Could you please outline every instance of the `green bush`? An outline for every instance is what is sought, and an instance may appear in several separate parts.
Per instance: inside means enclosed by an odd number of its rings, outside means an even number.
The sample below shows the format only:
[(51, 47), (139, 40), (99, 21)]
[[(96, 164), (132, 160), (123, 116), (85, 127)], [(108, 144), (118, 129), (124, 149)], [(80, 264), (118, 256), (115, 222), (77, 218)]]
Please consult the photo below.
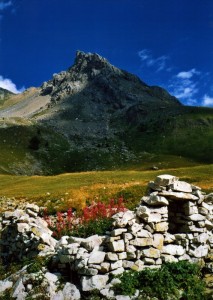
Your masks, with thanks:
[(111, 231), (112, 229), (112, 221), (114, 221), (110, 218), (102, 218), (104, 219), (92, 220), (91, 220), (81, 225), (76, 227), (71, 233), (72, 236), (75, 236), (85, 238), (95, 234), (102, 235), (103, 235), (107, 232), (105, 231)]
[(125, 272), (117, 277), (121, 280), (121, 283), (114, 286), (114, 289), (117, 294), (130, 295), (134, 295), (136, 289), (140, 290), (140, 295), (141, 299), (149, 299), (155, 297), (160, 300), (168, 300), (166, 299), (174, 300), (178, 299), (187, 300), (195, 300), (206, 299), (204, 292), (205, 287), (204, 283), (201, 279), (201, 275), (199, 266), (195, 264), (192, 264), (186, 261), (181, 261), (177, 263), (167, 263), (163, 264), (161, 268), (153, 270), (147, 268), (140, 272), (132, 271)]

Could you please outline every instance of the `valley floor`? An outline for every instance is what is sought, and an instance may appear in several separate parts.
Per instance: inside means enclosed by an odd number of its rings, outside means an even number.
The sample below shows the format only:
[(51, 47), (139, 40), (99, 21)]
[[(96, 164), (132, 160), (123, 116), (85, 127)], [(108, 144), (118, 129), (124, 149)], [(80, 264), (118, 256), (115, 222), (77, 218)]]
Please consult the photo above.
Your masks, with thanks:
[(47, 206), (50, 211), (66, 210), (70, 207), (81, 210), (87, 203), (94, 201), (107, 201), (111, 198), (116, 198), (123, 197), (127, 207), (131, 208), (138, 204), (141, 198), (146, 192), (146, 187), (148, 182), (160, 174), (171, 174), (200, 187), (207, 192), (212, 192), (213, 188), (213, 164), (207, 165), (199, 165), (191, 167), (163, 169), (159, 170), (140, 171), (138, 170), (101, 171), (74, 173), (68, 173), (55, 176), (26, 176), (0, 175), (0, 197), (1, 211), (11, 208), (24, 202), (29, 202), (36, 203), (40, 206)]

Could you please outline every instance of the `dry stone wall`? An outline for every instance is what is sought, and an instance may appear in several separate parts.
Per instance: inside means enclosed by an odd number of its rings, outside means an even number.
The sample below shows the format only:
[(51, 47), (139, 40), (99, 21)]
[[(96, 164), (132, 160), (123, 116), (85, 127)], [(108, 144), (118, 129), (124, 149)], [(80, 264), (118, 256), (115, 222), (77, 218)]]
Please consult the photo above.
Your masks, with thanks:
[(63, 273), (69, 271), (80, 278), (82, 291), (90, 291), (94, 289), (99, 289), (103, 296), (114, 297), (111, 289), (112, 283), (109, 283), (109, 274), (119, 274), (130, 269), (139, 271), (145, 268), (160, 268), (163, 262), (177, 262), (183, 260), (194, 262), (205, 262), (211, 274), (213, 270), (213, 263), (207, 260), (209, 254), (213, 252), (213, 194), (205, 195), (200, 188), (180, 180), (176, 176), (166, 175), (161, 175), (148, 184), (149, 188), (149, 195), (142, 197), (140, 205), (133, 211), (120, 212), (113, 216), (114, 229), (103, 236), (94, 235), (85, 239), (75, 237), (63, 236), (58, 242), (51, 237), (52, 232), (48, 229), (45, 221), (38, 217), (39, 209), (36, 205), (28, 205), (25, 210), (16, 210), (12, 212), (5, 212), (2, 221), (2, 255), (5, 260), (15, 257), (21, 259), (26, 256), (31, 257), (36, 254), (43, 255), (52, 255), (55, 268)]

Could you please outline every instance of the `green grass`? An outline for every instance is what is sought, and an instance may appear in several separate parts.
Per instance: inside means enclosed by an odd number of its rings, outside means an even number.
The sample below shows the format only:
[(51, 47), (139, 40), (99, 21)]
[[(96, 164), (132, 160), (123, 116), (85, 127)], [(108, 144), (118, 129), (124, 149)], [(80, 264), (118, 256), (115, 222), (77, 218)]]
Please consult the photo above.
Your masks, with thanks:
[(165, 173), (175, 175), (182, 179), (197, 185), (210, 193), (213, 189), (213, 165), (200, 165), (192, 167), (163, 169), (156, 171), (151, 170), (147, 171), (131, 170), (98, 171), (94, 172), (68, 173), (55, 176), (26, 176), (0, 175), (0, 186), (1, 196), (10, 197), (14, 197), (19, 201), (23, 200), (37, 203), (40, 205), (46, 205), (53, 209), (65, 210), (70, 207), (81, 208), (85, 206), (86, 202), (90, 202), (94, 200), (99, 200), (104, 201), (114, 197), (123, 196), (128, 207), (134, 207), (140, 200), (141, 196), (145, 194), (148, 181), (153, 180), (157, 175)]

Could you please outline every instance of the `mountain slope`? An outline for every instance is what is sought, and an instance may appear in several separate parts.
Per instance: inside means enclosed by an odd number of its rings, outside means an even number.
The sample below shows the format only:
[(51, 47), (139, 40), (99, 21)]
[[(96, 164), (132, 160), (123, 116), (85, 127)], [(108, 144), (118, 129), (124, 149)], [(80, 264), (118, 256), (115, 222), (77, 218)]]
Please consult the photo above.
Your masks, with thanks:
[[(32, 88), (19, 95), (11, 97), (0, 110), (0, 139), (7, 131), (7, 136), (10, 136), (8, 129), (13, 132), (13, 127), (26, 133), (26, 141), (19, 146), (23, 153), (21, 160), (28, 160), (28, 171), (26, 167), (22, 172), (29, 173), (29, 169), (32, 164), (31, 173), (47, 173), (51, 174), (70, 171), (98, 169), (106, 169), (129, 166), (139, 162), (145, 166), (163, 162), (171, 155), (188, 157), (193, 160), (205, 162), (213, 162), (213, 109), (192, 107), (185, 107), (175, 98), (162, 88), (148, 86), (137, 77), (127, 72), (112, 66), (108, 61), (97, 54), (85, 53), (78, 51), (76, 57), (74, 65), (66, 71), (54, 75), (52, 79), (46, 82), (39, 88)], [(15, 152), (18, 147), (14, 147), (15, 137), (8, 139), (7, 147), (13, 148), (14, 158), (19, 154)], [(4, 168), (5, 172), (14, 173), (14, 167), (10, 167), (4, 162)], [(1, 152), (7, 146), (1, 142)], [(0, 167), (3, 164), (0, 159)], [(153, 161), (152, 157), (157, 157)]]

